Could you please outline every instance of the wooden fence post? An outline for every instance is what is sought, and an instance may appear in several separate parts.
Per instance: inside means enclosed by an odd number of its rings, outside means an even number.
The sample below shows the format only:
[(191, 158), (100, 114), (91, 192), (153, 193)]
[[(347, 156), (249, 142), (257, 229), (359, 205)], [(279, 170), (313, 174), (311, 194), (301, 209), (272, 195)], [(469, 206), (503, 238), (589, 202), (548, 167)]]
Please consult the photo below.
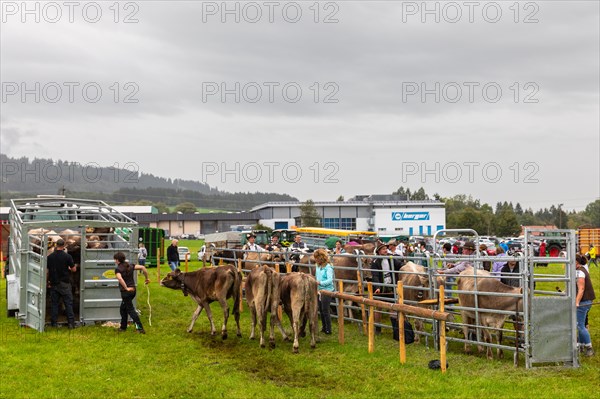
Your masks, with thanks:
[[(399, 334), (399, 349), (400, 363), (405, 365), (406, 361), (406, 346), (404, 338), (405, 334), (404, 324), (405, 316), (403, 312), (397, 312), (397, 318)], [(397, 284), (398, 302), (399, 304), (403, 304), (403, 284), (400, 280)]]
[[(339, 343), (343, 345), (345, 343), (344, 330), (344, 301), (340, 299), (338, 301), (338, 339)], [(344, 288), (343, 287), (343, 282), (341, 279), (339, 282), (339, 292), (343, 292)]]
[[(368, 352), (373, 354), (374, 350), (374, 337), (375, 333), (374, 322), (374, 306), (370, 305), (369, 308), (368, 332)], [(367, 283), (369, 299), (373, 300), (373, 287), (371, 282)]]
[[(367, 319), (365, 305), (362, 303), (360, 304), (362, 320), (363, 334), (366, 336), (368, 332), (367, 327)], [(357, 270), (358, 293), (359, 296), (363, 296), (364, 292), (363, 287), (360, 271)]]
[[(446, 323), (443, 319), (439, 321), (440, 327), (440, 357), (441, 369), (442, 373), (446, 373)], [(439, 311), (444, 313), (445, 298), (444, 287), (443, 283), (439, 288)]]
[(286, 265), (286, 273), (291, 273), (292, 269), (292, 267), (291, 263), (287, 262)]
[(157, 251), (157, 277), (159, 284), (161, 280), (160, 275), (161, 256), (160, 252), (160, 248), (158, 248)]
[(186, 253), (185, 258), (185, 271), (187, 274), (188, 270), (188, 258), (189, 254)]

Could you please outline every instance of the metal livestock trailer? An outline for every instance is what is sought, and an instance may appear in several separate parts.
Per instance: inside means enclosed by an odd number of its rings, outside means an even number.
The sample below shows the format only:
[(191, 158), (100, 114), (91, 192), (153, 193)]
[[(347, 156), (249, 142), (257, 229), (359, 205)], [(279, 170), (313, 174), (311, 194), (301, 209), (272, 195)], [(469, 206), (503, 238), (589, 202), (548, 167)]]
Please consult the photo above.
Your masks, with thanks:
[[(42, 331), (49, 320), (50, 309), (46, 278), (46, 264), (52, 241), (67, 229), (76, 231), (70, 235), (80, 240), (78, 253), (74, 253), (75, 263), (80, 265), (73, 281), (73, 304), (76, 320), (83, 324), (120, 319), (119, 309), (121, 300), (117, 280), (114, 273), (115, 266), (113, 255), (118, 251), (124, 252), (127, 258), (133, 261), (137, 260), (137, 223), (133, 220), (101, 201), (50, 197), (46, 198), (41, 196), (37, 198), (11, 200), (9, 219), (11, 226), (9, 249), (9, 273), (7, 277), (7, 301), (8, 313), (17, 317), (23, 325)], [(116, 232), (128, 228), (132, 233), (125, 238)]]

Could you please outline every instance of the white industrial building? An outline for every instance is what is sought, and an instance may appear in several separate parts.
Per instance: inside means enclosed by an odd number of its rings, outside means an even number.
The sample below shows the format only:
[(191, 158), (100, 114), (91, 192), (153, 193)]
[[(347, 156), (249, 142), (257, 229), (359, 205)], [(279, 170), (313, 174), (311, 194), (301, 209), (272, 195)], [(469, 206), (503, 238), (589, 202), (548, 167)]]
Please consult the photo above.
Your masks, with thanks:
[[(373, 231), (381, 235), (432, 235), (437, 231), (445, 228), (445, 203), (435, 200), (424, 200), (420, 201), (398, 200), (395, 196), (385, 195), (372, 195), (370, 196), (359, 196), (347, 201), (318, 201), (313, 203), (322, 219), (322, 227), (329, 228), (368, 231)], [(284, 229), (293, 226), (300, 226), (301, 202), (269, 202), (252, 208), (251, 212), (258, 214), (259, 222), (264, 225), (276, 229)]]

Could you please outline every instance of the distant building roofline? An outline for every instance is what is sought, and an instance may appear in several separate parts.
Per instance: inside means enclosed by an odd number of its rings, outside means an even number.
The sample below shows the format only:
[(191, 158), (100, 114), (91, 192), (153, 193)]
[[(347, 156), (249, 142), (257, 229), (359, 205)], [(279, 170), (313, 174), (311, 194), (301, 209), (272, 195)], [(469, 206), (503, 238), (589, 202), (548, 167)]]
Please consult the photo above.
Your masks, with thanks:
[[(351, 206), (368, 206), (372, 205), (383, 206), (404, 206), (408, 205), (425, 206), (445, 206), (443, 202), (436, 200), (420, 200), (398, 201), (384, 201), (372, 200), (366, 201), (313, 201), (314, 205), (318, 207), (321, 206), (338, 206), (342, 207)], [(274, 202), (269, 202), (253, 207), (249, 212), (253, 212), (270, 207), (281, 207), (300, 206), (305, 202), (299, 201), (278, 201)]]

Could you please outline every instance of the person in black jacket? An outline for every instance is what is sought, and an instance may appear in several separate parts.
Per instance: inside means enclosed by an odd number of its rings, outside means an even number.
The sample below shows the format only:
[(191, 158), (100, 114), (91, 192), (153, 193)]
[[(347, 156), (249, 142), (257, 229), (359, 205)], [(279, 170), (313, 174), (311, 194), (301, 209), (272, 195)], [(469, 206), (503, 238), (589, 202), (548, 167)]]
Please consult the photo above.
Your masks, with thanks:
[(179, 257), (178, 248), (177, 243), (178, 245), (178, 239), (174, 239), (171, 241), (171, 245), (167, 248), (167, 260), (172, 271), (174, 271), (178, 268), (179, 264)]
[(69, 328), (74, 328), (73, 296), (69, 273), (77, 270), (72, 257), (65, 250), (65, 241), (62, 239), (58, 239), (54, 251), (47, 257), (47, 286), (50, 290), (51, 298), (51, 326), (56, 327), (57, 323), (59, 308), (59, 301), (62, 300), (66, 311)]
[[(375, 295), (380, 294), (385, 294), (393, 292), (393, 287), (387, 285), (393, 284), (394, 280), (393, 271), (395, 270), (393, 261), (389, 252), (387, 244), (380, 244), (376, 249), (376, 255), (381, 256), (388, 256), (389, 258), (376, 258), (371, 265), (373, 286)], [(381, 319), (381, 312), (374, 312), (374, 319), (375, 323), (380, 323)], [(376, 326), (375, 331), (376, 335), (381, 333), (381, 327)]]
[[(510, 259), (500, 271), (500, 275), (502, 276), (500, 281), (505, 284), (514, 287), (521, 287), (521, 280), (519, 276), (520, 270), (519, 262)], [(514, 276), (515, 278), (511, 278)]]

